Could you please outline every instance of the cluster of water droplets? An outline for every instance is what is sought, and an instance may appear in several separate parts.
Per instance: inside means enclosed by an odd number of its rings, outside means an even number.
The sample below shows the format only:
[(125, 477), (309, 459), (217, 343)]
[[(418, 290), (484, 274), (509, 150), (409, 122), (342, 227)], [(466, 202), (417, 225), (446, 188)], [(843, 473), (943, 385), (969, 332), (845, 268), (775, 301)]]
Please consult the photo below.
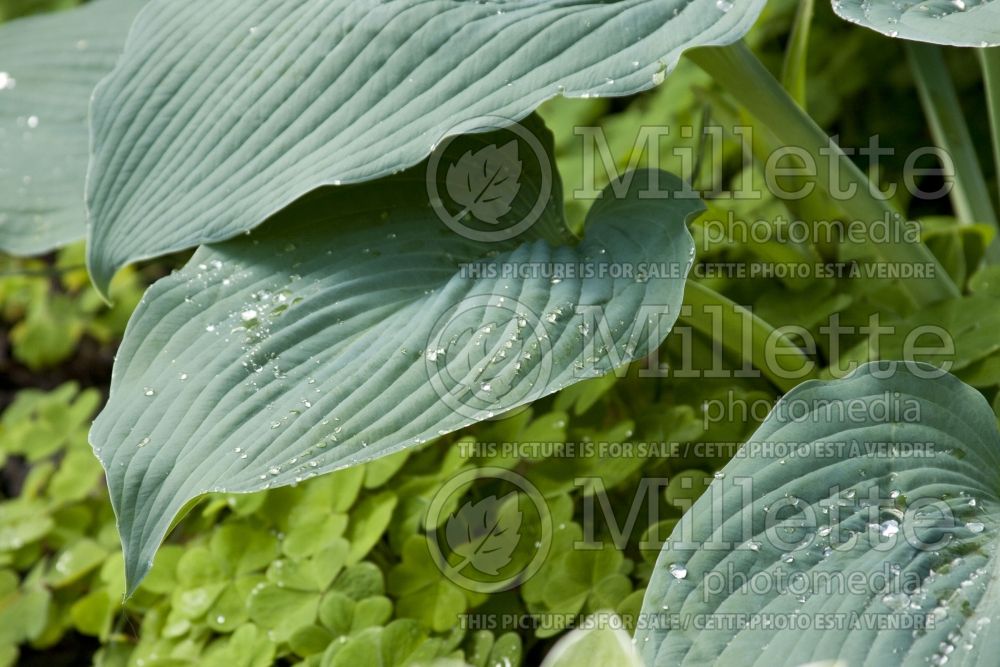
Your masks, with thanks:
[(546, 380), (531, 372), (538, 369), (537, 363), (549, 348), (548, 333), (539, 323), (537, 317), (513, 298), (494, 295), (484, 308), (475, 308), (471, 314), (480, 315), (483, 321), (471, 330), (463, 329), (460, 319), (449, 321), (438, 331), (433, 332), (422, 355), (427, 366), (443, 383), (444, 389), (471, 407), (493, 412), (509, 407), (508, 401), (517, 401), (521, 393)]
[[(290, 484), (294, 485), (315, 477), (323, 465), (323, 451), (330, 443), (336, 440), (324, 438), (314, 446), (308, 447), (298, 453), (268, 467), (266, 471), (259, 475), (259, 480), (265, 482), (264, 488), (270, 487), (270, 481), (286, 473), (291, 474)], [(233, 452), (242, 458), (246, 458), (247, 453), (237, 446)], [(337, 427), (338, 433), (341, 427)]]
[[(929, 554), (938, 561), (913, 587), (918, 571), (907, 568), (913, 549), (906, 543), (902, 549), (886, 551), (888, 578), (878, 599), (890, 612), (926, 615), (928, 623), (919, 625), (912, 632), (914, 640), (951, 618), (950, 630), (927, 661), (933, 665), (946, 665), (957, 650), (972, 651), (978, 638), (991, 622), (989, 615), (978, 613), (975, 606), (990, 583), (996, 547), (989, 539), (974, 548), (969, 543), (987, 530), (988, 523), (979, 516), (984, 510), (980, 501), (970, 494), (962, 491), (957, 498), (941, 498), (949, 502), (958, 520), (954, 536), (964, 540), (963, 549), (972, 550), (980, 564), (975, 564), (943, 547)], [(903, 521), (911, 519), (918, 523), (939, 518), (940, 507), (933, 507), (923, 516), (920, 511), (906, 513), (906, 496), (898, 489), (890, 487), (888, 504), (857, 488), (847, 488), (813, 509), (818, 516), (831, 515), (831, 506), (848, 512), (847, 517), (837, 514), (842, 526), (834, 526), (831, 521), (821, 525), (799, 547), (776, 555), (778, 563), (803, 569), (813, 568), (837, 553), (844, 553), (852, 562), (858, 562), (854, 555), (878, 549), (878, 545), (902, 538), (907, 528)], [(667, 565), (667, 573), (675, 580), (686, 580), (689, 575), (687, 563), (676, 561)], [(759, 553), (763, 547), (762, 537), (745, 541), (738, 549)], [(863, 530), (843, 529), (850, 522), (857, 527), (859, 518), (864, 518)], [(882, 480), (891, 483), (899, 477), (893, 471)], [(797, 603), (805, 603), (808, 596), (796, 592)], [(897, 562), (891, 554), (907, 559), (907, 563)], [(915, 558), (913, 567), (921, 567), (922, 558)], [(760, 507), (766, 513), (772, 511), (769, 505)], [(956, 585), (954, 573), (963, 573)], [(786, 500), (798, 507), (797, 503), (786, 495)], [(839, 536), (841, 542), (833, 543), (834, 536)]]

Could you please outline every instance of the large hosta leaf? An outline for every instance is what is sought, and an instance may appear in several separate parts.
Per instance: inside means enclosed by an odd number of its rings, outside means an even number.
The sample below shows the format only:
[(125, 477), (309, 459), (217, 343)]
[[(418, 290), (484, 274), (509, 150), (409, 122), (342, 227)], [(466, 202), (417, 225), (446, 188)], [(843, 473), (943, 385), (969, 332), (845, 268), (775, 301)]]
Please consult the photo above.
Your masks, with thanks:
[(889, 36), (947, 45), (983, 47), (1000, 45), (1000, 3), (995, 0), (833, 0), (833, 7), (837, 14), (848, 21), (873, 29)]
[(78, 9), (22, 19), (0, 25), (0, 251), (29, 255), (47, 251), (85, 236), (84, 184), (88, 159), (87, 112), (93, 90), (98, 81), (111, 71), (125, 43), (128, 27), (141, 5), (140, 0), (99, 0)]
[(423, 160), (443, 136), (507, 125), (552, 96), (624, 95), (646, 89), (660, 81), (686, 48), (735, 41), (747, 31), (765, 0), (588, 0), (269, 0), (251, 3), (244, 0), (154, 0), (138, 19), (121, 64), (96, 92), (93, 117), (94, 156), (88, 194), (92, 227), (89, 262), (96, 284), (103, 289), (116, 269), (131, 261), (231, 237), (250, 229), (320, 185), (359, 182), (390, 174)]
[[(439, 221), (422, 165), (394, 177), (364, 184), (323, 189), (297, 203), (248, 236), (199, 250), (184, 269), (154, 284), (132, 318), (118, 356), (108, 404), (95, 423), (90, 438), (106, 470), (125, 551), (130, 588), (142, 577), (173, 516), (189, 500), (208, 491), (251, 491), (286, 484), (393, 452), (492, 416), (639, 357), (661, 341), (677, 316), (694, 245), (683, 221), (702, 206), (697, 200), (638, 197), (658, 174), (660, 190), (681, 188), (674, 176), (642, 171), (621, 200), (609, 194), (592, 208), (584, 240), (575, 247), (549, 245), (545, 240), (472, 241)], [(487, 159), (483, 146), (466, 148), (503, 133), (467, 136), (449, 145), (449, 160)], [(522, 179), (509, 215), (525, 215), (543, 189)], [(503, 140), (492, 158), (513, 160)], [(550, 205), (562, 199), (557, 187), (548, 187)]]
[(982, 396), (961, 382), (926, 365), (880, 362), (864, 366), (842, 381), (803, 383), (784, 398), (743, 449), (679, 523), (662, 553), (646, 596), (642, 630), (636, 636), (648, 666), (736, 664), (796, 665), (837, 658), (847, 665), (994, 665), (1000, 652), (1000, 634), (992, 630), (1000, 621), (997, 550), (1000, 524), (1000, 437), (995, 416)]

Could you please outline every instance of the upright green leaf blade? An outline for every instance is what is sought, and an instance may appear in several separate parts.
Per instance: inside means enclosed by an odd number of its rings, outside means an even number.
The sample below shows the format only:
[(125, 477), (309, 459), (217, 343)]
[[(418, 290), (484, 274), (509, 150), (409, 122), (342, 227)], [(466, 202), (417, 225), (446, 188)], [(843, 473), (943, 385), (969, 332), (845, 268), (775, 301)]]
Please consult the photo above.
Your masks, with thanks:
[[(192, 498), (209, 491), (245, 492), (286, 484), (382, 456), (498, 414), (639, 357), (661, 341), (678, 315), (694, 245), (683, 221), (702, 207), (699, 200), (648, 198), (650, 185), (672, 192), (683, 188), (676, 177), (640, 171), (621, 200), (610, 190), (592, 209), (584, 240), (576, 248), (514, 239), (493, 243), (468, 239), (438, 220), (423, 165), (394, 177), (360, 185), (324, 189), (296, 204), (247, 237), (200, 249), (184, 269), (154, 284), (132, 318), (117, 359), (109, 402), (92, 428), (91, 441), (106, 470), (124, 547), (130, 589), (141, 579), (173, 516)], [(525, 180), (512, 201), (513, 215), (525, 215), (544, 188)], [(489, 142), (491, 135), (473, 135), (452, 142), (458, 157), (466, 144)], [(562, 199), (557, 187), (549, 187), (549, 211)], [(659, 328), (652, 331), (636, 319), (652, 317)]]
[(1000, 433), (993, 413), (980, 393), (929, 365), (882, 362), (865, 365), (841, 381), (805, 383), (786, 395), (752, 438), (676, 527), (660, 556), (645, 599), (637, 641), (648, 666), (738, 664), (798, 665), (836, 659), (848, 665), (992, 664), (1000, 647), (1000, 635), (987, 629), (1000, 620), (997, 544), (1000, 521)]
[(744, 35), (758, 14), (764, 0), (620, 0), (616, 2), (401, 0), (273, 0), (250, 3), (240, 0), (154, 0), (137, 22), (123, 62), (97, 90), (93, 117), (94, 156), (89, 187), (91, 229), (89, 263), (96, 285), (104, 290), (115, 270), (131, 261), (230, 238), (251, 229), (306, 193), (322, 185), (359, 182), (391, 174), (421, 161), (444, 136), (505, 126), (553, 96), (625, 95), (647, 89), (660, 82), (686, 48), (730, 42)]
[(1000, 45), (1000, 2), (991, 0), (833, 0), (833, 6), (836, 13), (844, 19), (893, 37), (946, 45), (974, 47), (984, 47)]
[(85, 236), (84, 184), (89, 153), (87, 111), (95, 84), (111, 70), (124, 46), (127, 30), (142, 4), (141, 0), (100, 0), (72, 10), (22, 19), (0, 25), (0, 250), (19, 255), (40, 254)]
[(807, 88), (808, 64), (808, 56), (811, 26), (814, 14), (814, 0), (803, 0), (798, 7), (789, 37), (789, 43), (786, 49), (781, 78), (782, 84), (793, 99), (804, 109), (808, 107)]

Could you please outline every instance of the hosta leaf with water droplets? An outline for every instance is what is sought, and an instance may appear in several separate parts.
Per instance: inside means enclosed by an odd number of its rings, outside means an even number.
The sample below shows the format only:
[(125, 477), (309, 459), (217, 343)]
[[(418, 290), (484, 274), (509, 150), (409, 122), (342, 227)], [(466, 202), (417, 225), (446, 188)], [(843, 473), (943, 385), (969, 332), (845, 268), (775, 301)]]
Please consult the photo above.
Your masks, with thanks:
[[(683, 189), (678, 178), (656, 172), (638, 172), (622, 200), (609, 193), (592, 207), (585, 238), (575, 248), (522, 238), (493, 242), (469, 239), (442, 223), (422, 165), (400, 175), (365, 184), (324, 189), (297, 203), (248, 236), (199, 250), (184, 269), (154, 284), (133, 316), (118, 355), (108, 404), (92, 428), (91, 441), (105, 468), (123, 542), (130, 589), (142, 578), (173, 517), (188, 500), (210, 491), (244, 492), (285, 484), (375, 458), (426, 441), (523, 404), (642, 356), (663, 339), (678, 314), (694, 244), (683, 222), (703, 206), (691, 198), (648, 198), (651, 185), (663, 192)], [(522, 177), (511, 215), (522, 216), (535, 209), (538, 194), (547, 191), (546, 216), (559, 218), (559, 184), (544, 186)], [(465, 136), (453, 142), (446, 163), (506, 132)]]
[(651, 87), (673, 67), (684, 49), (733, 42), (747, 31), (762, 8), (764, 0), (620, 0), (611, 2), (534, 0), (495, 1), (421, 0), (214, 0), (153, 0), (138, 20), (121, 66), (97, 89), (93, 117), (95, 151), (89, 183), (90, 235), (89, 265), (97, 287), (105, 289), (115, 269), (135, 260), (233, 237), (251, 229), (309, 191), (326, 184), (359, 182), (395, 173), (424, 159), (443, 136), (503, 126), (524, 116), (552, 96), (628, 95)]
[(836, 659), (846, 665), (990, 665), (1000, 653), (1000, 634), (992, 630), (1000, 620), (997, 547), (1000, 534), (1000, 439), (996, 418), (983, 396), (954, 377), (923, 363), (875, 362), (836, 382), (805, 382), (786, 395), (743, 448), (679, 523), (662, 551), (645, 598), (637, 641), (648, 667), (729, 664), (799, 665)]
[(140, 0), (99, 0), (76, 9), (16, 20), (0, 25), (0, 250), (21, 255), (39, 254), (84, 237), (86, 229), (84, 184), (89, 154), (87, 116), (91, 95), (97, 82), (111, 71), (124, 45), (129, 25), (142, 4)]
[(888, 36), (946, 45), (981, 47), (1000, 45), (1000, 2), (992, 0), (833, 0), (833, 7), (837, 14), (848, 21), (873, 29)]

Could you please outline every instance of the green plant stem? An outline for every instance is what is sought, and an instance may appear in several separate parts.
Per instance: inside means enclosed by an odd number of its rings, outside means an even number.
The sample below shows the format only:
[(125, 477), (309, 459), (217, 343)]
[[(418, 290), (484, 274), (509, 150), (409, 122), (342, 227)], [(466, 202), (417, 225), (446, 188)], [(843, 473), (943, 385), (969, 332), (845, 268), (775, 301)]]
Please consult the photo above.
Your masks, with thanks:
[(814, 13), (814, 0), (800, 0), (789, 39), (789, 44), (787, 48), (782, 71), (782, 84), (796, 102), (804, 109), (806, 108), (807, 94), (807, 57), (810, 29)]
[(978, 49), (987, 97), (989, 115), (992, 133), (992, 139), (993, 153), (997, 178), (1000, 178), (1000, 48)]
[[(921, 306), (960, 295), (959, 290), (925, 245), (906, 241), (899, 223), (899, 214), (884, 200), (875, 195), (867, 177), (808, 115), (798, 105), (744, 43), (739, 42), (728, 46), (700, 48), (688, 52), (689, 57), (737, 99), (747, 110), (768, 127), (783, 144), (803, 149), (812, 156), (816, 167), (816, 174), (813, 180), (834, 197), (848, 215), (867, 224), (884, 221), (889, 227), (890, 239), (872, 243), (879, 260), (897, 265), (929, 266), (928, 277), (899, 281), (914, 306)], [(854, 190), (850, 195), (833, 192), (835, 182), (843, 191)]]
[[(912, 42), (907, 42), (906, 48), (923, 107), (936, 145), (950, 157), (954, 166), (955, 177), (951, 195), (957, 218), (962, 224), (987, 223), (997, 228), (997, 221), (991, 198), (956, 91), (942, 54), (941, 48), (935, 45)], [(992, 246), (999, 251), (1000, 246)], [(993, 260), (1000, 259), (994, 255)]]
[(725, 349), (735, 354), (743, 361), (748, 361), (779, 389), (786, 392), (804, 380), (817, 377), (816, 363), (787, 335), (740, 305), (713, 290), (704, 284), (693, 280), (688, 280), (685, 289), (684, 307), (679, 319), (696, 330), (710, 337)]

